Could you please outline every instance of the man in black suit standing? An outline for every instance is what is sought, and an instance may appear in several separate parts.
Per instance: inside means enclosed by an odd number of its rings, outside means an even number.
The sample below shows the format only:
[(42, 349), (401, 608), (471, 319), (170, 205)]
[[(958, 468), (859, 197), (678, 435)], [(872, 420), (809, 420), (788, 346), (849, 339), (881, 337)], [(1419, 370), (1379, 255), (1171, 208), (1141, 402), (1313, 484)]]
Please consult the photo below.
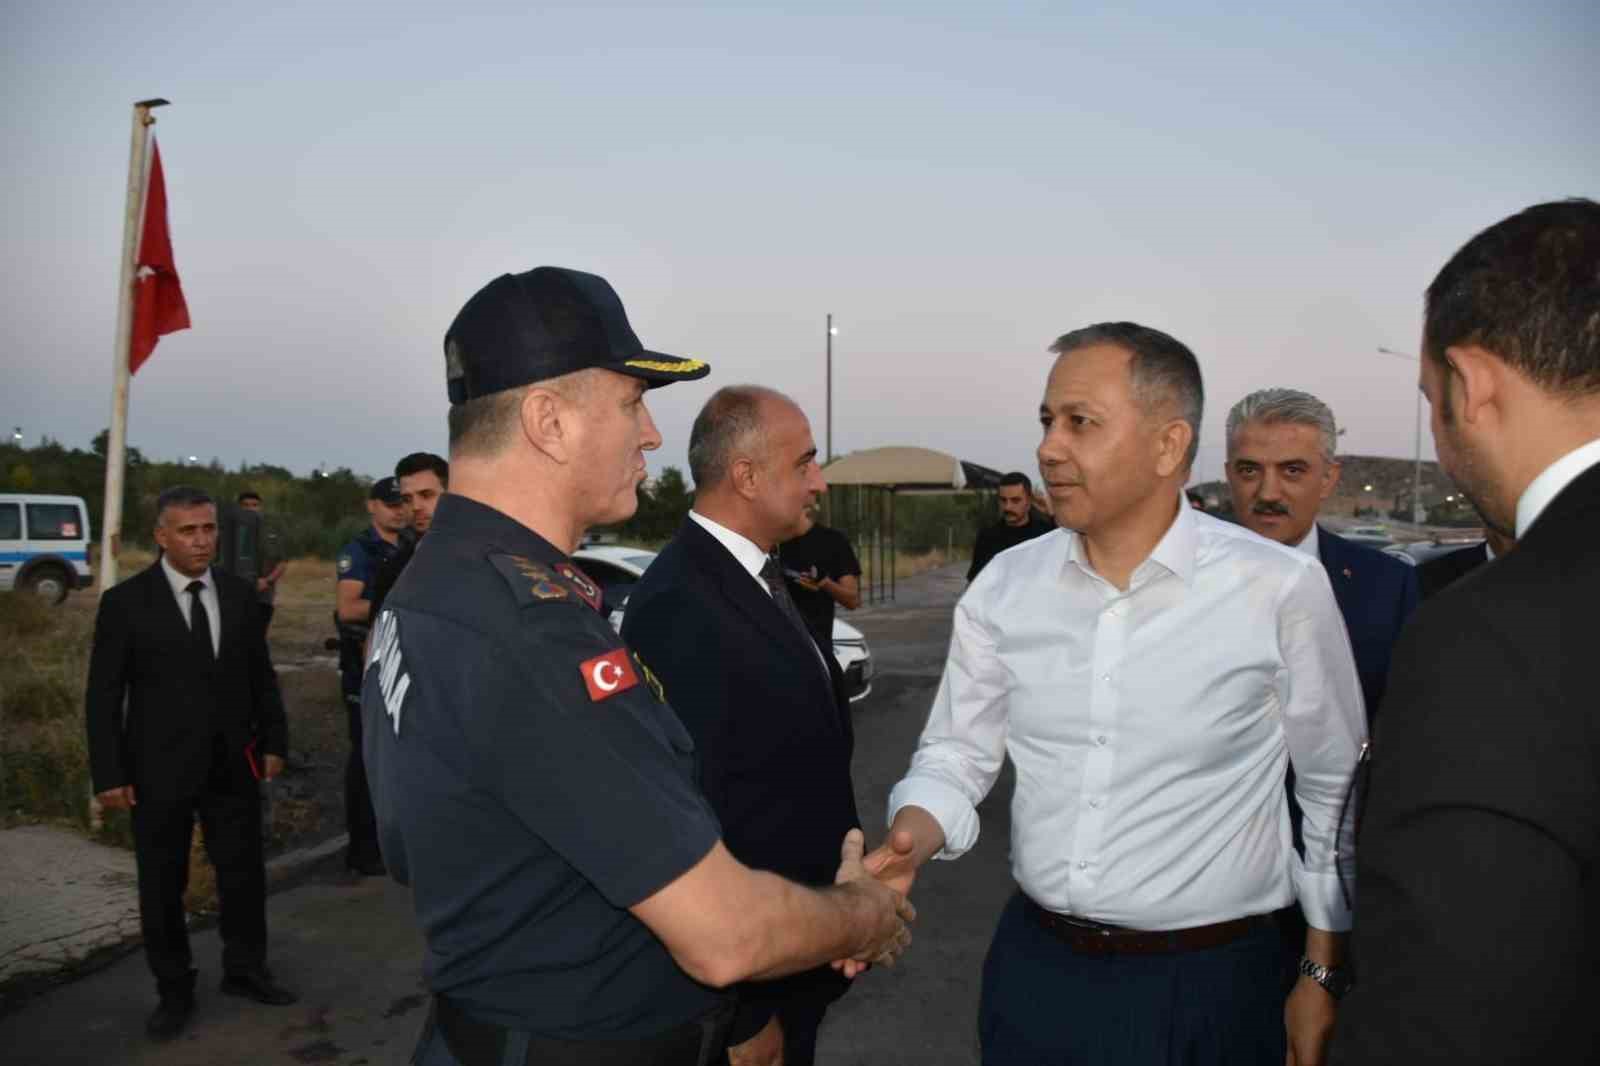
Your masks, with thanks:
[(163, 553), (154, 565), (103, 595), (97, 616), (86, 697), (87, 732), (94, 788), (103, 807), (131, 809), (137, 861), (141, 927), (147, 960), (156, 978), (160, 1002), (146, 1023), (149, 1036), (165, 1040), (179, 1034), (193, 1010), (195, 978), (183, 907), (194, 817), (198, 813), (220, 893), (224, 992), (271, 1004), (290, 1004), (296, 997), (276, 982), (266, 968), (265, 879), (258, 776), (269, 780), (282, 771), (288, 741), (285, 715), (252, 584), (212, 568), (217, 542), (217, 510), (212, 498), (199, 489), (181, 486), (165, 490), (158, 499), (154, 536)]
[(1476, 235), (1446, 264), (1426, 292), (1420, 384), (1432, 407), (1431, 427), (1441, 464), (1492, 528), (1517, 537), (1514, 552), (1424, 604), (1401, 639), (1373, 752), (1369, 798), (1360, 834), (1354, 952), (1360, 969), (1339, 1021), (1331, 1058), (1337, 1064), (1450, 1063), (1455, 1066), (1562, 1061), (1600, 1045), (1600, 926), (1595, 909), (1600, 858), (1600, 673), (1595, 664), (1595, 610), (1600, 590), (1600, 203), (1573, 199), (1532, 207)]
[[(807, 508), (825, 488), (808, 421), (792, 400), (767, 388), (742, 386), (720, 389), (706, 404), (691, 429), (689, 463), (696, 490), (692, 512), (631, 593), (622, 636), (660, 681), (702, 756), (701, 785), (723, 827), (726, 846), (739, 861), (813, 886), (832, 883), (841, 836), (859, 824), (850, 772), (853, 732), (841, 673), (828, 648), (819, 646), (787, 593), (775, 546), (808, 528)], [(813, 1063), (816, 1034), (827, 1005), (844, 992), (846, 981), (825, 967), (778, 981), (742, 985), (740, 1009), (729, 1035), (731, 1063)]]

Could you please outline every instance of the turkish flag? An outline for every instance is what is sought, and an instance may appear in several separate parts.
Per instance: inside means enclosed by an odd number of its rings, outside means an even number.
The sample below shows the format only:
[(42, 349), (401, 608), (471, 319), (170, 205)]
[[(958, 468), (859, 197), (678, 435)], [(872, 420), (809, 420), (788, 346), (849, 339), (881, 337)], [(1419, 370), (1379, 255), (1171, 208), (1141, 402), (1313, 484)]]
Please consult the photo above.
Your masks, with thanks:
[(136, 260), (132, 326), (129, 355), (129, 373), (136, 372), (153, 351), (160, 336), (191, 327), (191, 322), (175, 266), (168, 226), (166, 191), (159, 149), (152, 138), (152, 158), (143, 217), (143, 227)]

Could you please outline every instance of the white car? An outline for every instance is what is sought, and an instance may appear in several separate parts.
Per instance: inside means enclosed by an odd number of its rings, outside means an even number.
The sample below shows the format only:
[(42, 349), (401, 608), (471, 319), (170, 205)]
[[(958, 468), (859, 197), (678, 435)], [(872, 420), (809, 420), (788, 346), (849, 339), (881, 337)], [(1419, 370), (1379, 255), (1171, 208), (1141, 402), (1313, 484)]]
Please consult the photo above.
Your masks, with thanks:
[[(573, 560), (602, 590), (603, 607), (613, 627), (620, 632), (630, 589), (656, 557), (657, 553), (643, 549), (622, 546), (597, 545), (579, 548), (572, 556)], [(846, 693), (853, 704), (870, 694), (874, 665), (864, 635), (858, 629), (836, 618), (833, 624), (832, 638), (833, 652), (844, 675)]]

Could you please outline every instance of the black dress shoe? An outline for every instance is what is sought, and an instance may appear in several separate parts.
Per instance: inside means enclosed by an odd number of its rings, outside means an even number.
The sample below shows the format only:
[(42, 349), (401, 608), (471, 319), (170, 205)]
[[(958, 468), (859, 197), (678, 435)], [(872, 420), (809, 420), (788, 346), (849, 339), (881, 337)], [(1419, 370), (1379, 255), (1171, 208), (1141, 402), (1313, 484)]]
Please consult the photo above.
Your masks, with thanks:
[(173, 1039), (182, 1031), (194, 1010), (194, 1001), (192, 997), (163, 997), (147, 1020), (146, 1027), (147, 1036), (153, 1040), (164, 1041)]
[(364, 859), (352, 859), (347, 862), (347, 868), (358, 876), (369, 877), (385, 876), (387, 872), (385, 864), (379, 859), (362, 858)]
[(297, 1001), (297, 995), (277, 983), (265, 969), (252, 972), (228, 975), (223, 978), (219, 989), (225, 994), (244, 997), (269, 1005), (287, 1005)]

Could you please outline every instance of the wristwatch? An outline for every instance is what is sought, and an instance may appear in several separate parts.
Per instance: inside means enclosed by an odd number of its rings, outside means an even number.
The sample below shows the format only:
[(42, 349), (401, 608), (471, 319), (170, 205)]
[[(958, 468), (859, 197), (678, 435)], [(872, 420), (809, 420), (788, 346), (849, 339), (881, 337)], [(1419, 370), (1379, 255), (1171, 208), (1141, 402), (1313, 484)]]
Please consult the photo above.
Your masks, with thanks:
[(1299, 974), (1309, 977), (1319, 984), (1337, 1001), (1351, 988), (1354, 982), (1348, 970), (1344, 968), (1330, 968), (1303, 956), (1299, 963), (1298, 970)]

